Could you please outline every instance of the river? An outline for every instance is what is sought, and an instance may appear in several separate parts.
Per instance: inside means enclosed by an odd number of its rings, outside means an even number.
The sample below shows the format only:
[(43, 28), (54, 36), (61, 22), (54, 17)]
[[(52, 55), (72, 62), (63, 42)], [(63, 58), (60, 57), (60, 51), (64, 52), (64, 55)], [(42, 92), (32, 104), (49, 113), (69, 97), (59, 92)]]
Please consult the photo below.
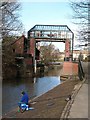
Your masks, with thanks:
[(2, 87), (2, 102), (3, 100), (2, 105), (2, 114), (4, 114), (17, 107), (18, 105), (19, 100), (20, 102), (21, 96), (21, 91), (23, 90), (27, 92), (29, 96), (29, 98), (33, 98), (41, 95), (52, 89), (58, 85), (62, 82), (60, 79), (60, 72), (61, 68), (57, 67), (54, 69), (49, 71), (48, 73), (41, 77), (33, 78), (16, 79), (8, 80), (9, 81), (4, 81)]

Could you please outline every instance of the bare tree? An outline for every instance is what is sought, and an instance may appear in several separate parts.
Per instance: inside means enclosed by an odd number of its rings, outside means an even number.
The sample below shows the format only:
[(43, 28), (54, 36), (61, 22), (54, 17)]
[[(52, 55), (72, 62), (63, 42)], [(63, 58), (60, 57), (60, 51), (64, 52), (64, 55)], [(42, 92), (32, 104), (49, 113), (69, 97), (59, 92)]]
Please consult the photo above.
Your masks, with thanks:
[[(19, 12), (21, 8), (21, 6), (19, 2), (16, 1), (18, 0), (14, 0), (14, 2), (10, 1), (11, 0), (7, 0), (3, 2), (1, 2), (0, 6), (0, 10), (1, 14), (0, 15), (1, 15), (0, 20), (0, 38), (2, 38), (2, 72), (3, 78), (6, 78), (11, 77), (15, 74), (14, 73), (16, 74), (17, 70), (16, 67), (15, 56), (15, 52), (14, 54), (13, 49), (11, 45), (12, 41), (16, 40), (15, 39), (19, 34), (20, 33), (22, 32), (22, 24), (19, 18), (20, 18)], [(8, 72), (9, 71), (11, 72)]]
[(44, 43), (40, 48), (41, 53), (40, 58), (41, 56), (41, 61), (46, 64), (49, 64), (47, 63), (58, 61), (60, 58), (60, 53), (59, 49), (56, 49), (54, 45), (52, 43), (48, 44)]
[(89, 0), (77, 0), (73, 1), (71, 0), (70, 4), (72, 8), (72, 9), (74, 12), (73, 16), (72, 16), (74, 20), (74, 23), (78, 25), (79, 26), (78, 29), (79, 27), (78, 31), (78, 35), (79, 41), (82, 41), (80, 42), (84, 41), (84, 42), (88, 41), (88, 37), (90, 33), (89, 29), (90, 25), (89, 20), (90, 22), (90, 14), (89, 16), (90, 10), (90, 4)]
[(18, 3), (17, 0), (13, 1), (15, 2), (9, 2), (11, 1), (7, 0), (7, 2), (2, 2), (0, 6), (0, 10), (2, 13), (2, 17), (1, 15), (2, 18), (0, 22), (1, 23), (3, 24), (0, 26), (2, 29), (2, 33), (1, 34), (3, 39), (7, 36), (11, 35), (16, 34), (19, 32), (19, 34), (22, 28), (22, 24), (20, 20), (19, 21), (20, 14), (19, 16), (19, 12), (21, 8), (19, 1)]

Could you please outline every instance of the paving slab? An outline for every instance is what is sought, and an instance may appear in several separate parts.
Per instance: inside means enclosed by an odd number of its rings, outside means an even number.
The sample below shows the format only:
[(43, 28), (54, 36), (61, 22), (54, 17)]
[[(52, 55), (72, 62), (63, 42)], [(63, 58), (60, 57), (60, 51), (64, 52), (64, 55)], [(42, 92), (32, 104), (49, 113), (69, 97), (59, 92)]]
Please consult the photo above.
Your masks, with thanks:
[(75, 98), (74, 103), (72, 105), (68, 118), (88, 118), (88, 84), (86, 84), (84, 83), (80, 89), (78, 93)]

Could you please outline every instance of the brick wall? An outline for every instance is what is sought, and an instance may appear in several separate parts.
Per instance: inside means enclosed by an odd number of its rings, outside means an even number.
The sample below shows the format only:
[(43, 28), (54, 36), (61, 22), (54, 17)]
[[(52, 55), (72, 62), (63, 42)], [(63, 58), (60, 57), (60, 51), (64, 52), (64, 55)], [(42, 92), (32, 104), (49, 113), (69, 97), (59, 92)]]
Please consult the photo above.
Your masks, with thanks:
[(15, 53), (18, 54), (23, 54), (24, 52), (24, 36), (20, 37), (14, 44), (15, 48)]

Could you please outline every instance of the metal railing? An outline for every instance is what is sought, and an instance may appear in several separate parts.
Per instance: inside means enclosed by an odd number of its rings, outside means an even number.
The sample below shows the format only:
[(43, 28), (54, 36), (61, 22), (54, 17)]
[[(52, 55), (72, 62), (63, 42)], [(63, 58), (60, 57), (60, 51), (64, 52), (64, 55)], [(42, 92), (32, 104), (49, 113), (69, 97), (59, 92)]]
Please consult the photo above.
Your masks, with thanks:
[(79, 58), (78, 65), (78, 74), (80, 81), (81, 79), (82, 81), (85, 76), (85, 74), (83, 70), (82, 64), (80, 59)]

